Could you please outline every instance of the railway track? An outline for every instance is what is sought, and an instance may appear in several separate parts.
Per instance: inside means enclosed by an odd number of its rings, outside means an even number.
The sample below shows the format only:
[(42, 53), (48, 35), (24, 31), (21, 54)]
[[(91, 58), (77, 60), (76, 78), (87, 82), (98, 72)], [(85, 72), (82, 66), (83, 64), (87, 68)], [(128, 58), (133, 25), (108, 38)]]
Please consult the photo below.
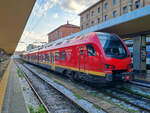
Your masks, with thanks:
[[(31, 89), (40, 102), (44, 107), (44, 108), (47, 113), (51, 113), (48, 109), (46, 105), (45, 104), (42, 99), (37, 92), (28, 78), (26, 74), (22, 69), (21, 71), (23, 74), (25, 79), (29, 85)], [(16, 65), (19, 70), (21, 68), (18, 63), (15, 62)]]
[[(109, 89), (109, 92), (108, 90), (106, 91), (107, 90), (102, 90), (98, 88), (92, 88), (100, 92), (104, 93), (104, 94), (119, 100), (131, 105), (132, 106), (136, 107), (137, 108), (141, 111), (139, 112), (143, 112), (144, 110), (144, 113), (147, 112), (149, 113), (150, 111), (150, 106), (149, 108), (150, 104), (149, 106), (150, 102), (150, 99), (143, 97), (139, 95), (134, 94), (124, 91), (116, 89), (112, 88), (114, 89)], [(83, 87), (85, 85), (84, 83)]]
[[(24, 74), (26, 79), (29, 83), (34, 91), (38, 96), (39, 99), (40, 97), (40, 100), (44, 106), (47, 112), (50, 113), (60, 113), (58, 112), (65, 113), (63, 112), (72, 113), (106, 113), (102, 110), (97, 110), (91, 111), (89, 108), (85, 107), (85, 108), (80, 105), (69, 97), (68, 97), (55, 87), (54, 87), (47, 81), (30, 70), (25, 66), (21, 64), (18, 64), (17, 62), (17, 64), (19, 68)], [(40, 92), (39, 94), (39, 91), (42, 90), (38, 88), (40, 87), (36, 87), (37, 85), (37, 83), (33, 83), (35, 81), (41, 81), (39, 82), (38, 83), (38, 85), (44, 87), (45, 87), (45, 92), (47, 92), (47, 90), (51, 90), (52, 91), (47, 94), (49, 95), (45, 95)], [(52, 98), (57, 98), (53, 101), (53, 100)], [(51, 98), (52, 100), (50, 100), (50, 96)], [(48, 97), (48, 98), (45, 97), (49, 96)], [(47, 101), (45, 100), (48, 99)], [(54, 102), (55, 103), (51, 103), (53, 102)], [(43, 89), (42, 91), (44, 91)]]
[(136, 85), (148, 88), (150, 88), (150, 84), (149, 83), (145, 83), (138, 81), (131, 81), (130, 84)]
[(136, 107), (140, 109), (141, 110), (140, 112), (144, 111), (149, 113), (150, 111), (150, 99), (143, 97), (139, 95), (135, 95), (135, 94), (120, 90), (116, 89), (112, 88), (114, 89), (110, 89), (103, 91), (105, 90), (101, 90), (103, 93), (112, 97), (120, 100), (125, 102), (126, 103)]
[(110, 89), (110, 87), (100, 88), (96, 86), (94, 88), (92, 84), (91, 86), (87, 86), (94, 89), (97, 91), (101, 92), (105, 95), (116, 99), (121, 101), (125, 102), (125, 103), (135, 107), (139, 109), (141, 113), (150, 113), (150, 98), (144, 97), (141, 95), (126, 91), (118, 89), (118, 88), (111, 87)]

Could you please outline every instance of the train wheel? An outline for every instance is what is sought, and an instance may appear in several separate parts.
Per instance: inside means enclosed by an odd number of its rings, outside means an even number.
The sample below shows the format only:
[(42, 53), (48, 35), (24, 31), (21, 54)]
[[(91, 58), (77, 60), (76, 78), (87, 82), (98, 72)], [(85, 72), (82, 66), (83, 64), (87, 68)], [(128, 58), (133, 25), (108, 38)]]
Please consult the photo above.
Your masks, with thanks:
[(68, 77), (67, 74), (67, 70), (64, 70), (62, 74), (64, 74), (62, 75)]
[(74, 76), (75, 81), (79, 81), (80, 80), (79, 75), (79, 74), (80, 73), (76, 72), (75, 71)]
[(73, 79), (73, 72), (68, 72), (67, 75), (71, 81), (75, 81)]
[(69, 78), (72, 80), (70, 81), (77, 82), (79, 79), (78, 73), (72, 71)]

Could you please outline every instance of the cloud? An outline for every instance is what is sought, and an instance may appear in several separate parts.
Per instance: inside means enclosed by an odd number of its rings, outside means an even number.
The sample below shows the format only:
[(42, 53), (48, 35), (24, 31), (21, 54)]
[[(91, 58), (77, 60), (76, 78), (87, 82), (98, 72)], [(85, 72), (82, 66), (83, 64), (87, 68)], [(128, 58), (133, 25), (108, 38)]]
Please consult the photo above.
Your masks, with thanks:
[(91, 0), (87, 2), (87, 0), (61, 0), (63, 1), (59, 1), (60, 6), (64, 9), (70, 11), (72, 11), (76, 13), (80, 13), (81, 12), (90, 6), (100, 0)]
[(80, 17), (79, 16), (71, 20), (71, 24), (77, 25), (80, 26)]
[(34, 32), (24, 31), (21, 38), (19, 42), (16, 50), (23, 51), (21, 50), (26, 50), (26, 47), (28, 44), (41, 45), (45, 42), (47, 43), (48, 42), (48, 38), (47, 34), (39, 34)]
[[(34, 16), (45, 16), (48, 10), (54, 6), (57, 2), (59, 0), (48, 0), (44, 3), (43, 4), (40, 0), (40, 2), (36, 2), (33, 12)], [(43, 1), (44, 0), (42, 0), (42, 1)]]
[[(54, 29), (62, 24), (68, 20), (72, 24), (79, 25), (80, 23), (80, 19), (78, 15), (76, 14), (78, 14), (90, 6), (100, 0), (89, 0), (91, 1), (83, 0), (51, 0), (37, 0), (37, 1), (33, 9), (33, 11), (32, 15), (37, 16), (47, 16), (48, 12), (49, 9), (52, 8), (57, 4), (64, 10), (65, 16), (64, 14), (61, 20), (60, 19), (59, 25), (56, 25), (56, 23), (47, 23), (49, 31), (53, 30)], [(34, 43), (37, 42), (47, 42), (48, 38), (47, 39), (47, 34), (41, 34), (34, 32), (30, 32), (26, 30), (22, 35), (21, 39), (20, 40), (21, 43), (18, 44), (17, 50), (25, 50), (27, 45), (32, 43), (35, 44), (41, 44), (39, 43)], [(61, 14), (56, 13), (52, 15), (54, 19), (55, 19), (61, 16)], [(33, 18), (35, 18), (34, 16)]]
[(58, 13), (55, 13), (53, 16), (54, 19), (57, 19), (59, 17)]
[(91, 0), (87, 2), (87, 0), (60, 0), (62, 1), (56, 0), (47, 0), (46, 2), (41, 5), (41, 2), (40, 1), (36, 3), (34, 8), (33, 11), (34, 16), (45, 16), (48, 10), (54, 6), (54, 5), (58, 3), (61, 7), (62, 8), (67, 11), (69, 12), (70, 10), (70, 12), (79, 13), (81, 12), (90, 6), (100, 0)]

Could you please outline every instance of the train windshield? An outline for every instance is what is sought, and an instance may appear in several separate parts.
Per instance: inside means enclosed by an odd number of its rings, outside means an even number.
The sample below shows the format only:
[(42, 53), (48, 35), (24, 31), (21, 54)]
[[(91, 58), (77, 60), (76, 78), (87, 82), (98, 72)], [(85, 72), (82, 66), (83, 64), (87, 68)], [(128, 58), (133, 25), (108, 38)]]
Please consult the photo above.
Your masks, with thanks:
[(98, 34), (98, 37), (101, 43), (107, 57), (117, 58), (121, 59), (127, 57), (127, 52), (124, 46), (121, 41), (117, 36), (108, 34)]

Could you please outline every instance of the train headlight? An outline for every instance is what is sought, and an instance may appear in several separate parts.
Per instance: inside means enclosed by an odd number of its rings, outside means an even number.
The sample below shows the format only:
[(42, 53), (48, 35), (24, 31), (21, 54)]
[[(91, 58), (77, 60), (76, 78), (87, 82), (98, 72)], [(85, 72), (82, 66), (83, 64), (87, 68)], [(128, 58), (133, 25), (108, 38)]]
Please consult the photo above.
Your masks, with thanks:
[(126, 67), (129, 69), (133, 67), (133, 64), (130, 64)]
[(116, 66), (112, 65), (105, 64), (105, 68), (108, 69), (115, 69), (115, 67)]

